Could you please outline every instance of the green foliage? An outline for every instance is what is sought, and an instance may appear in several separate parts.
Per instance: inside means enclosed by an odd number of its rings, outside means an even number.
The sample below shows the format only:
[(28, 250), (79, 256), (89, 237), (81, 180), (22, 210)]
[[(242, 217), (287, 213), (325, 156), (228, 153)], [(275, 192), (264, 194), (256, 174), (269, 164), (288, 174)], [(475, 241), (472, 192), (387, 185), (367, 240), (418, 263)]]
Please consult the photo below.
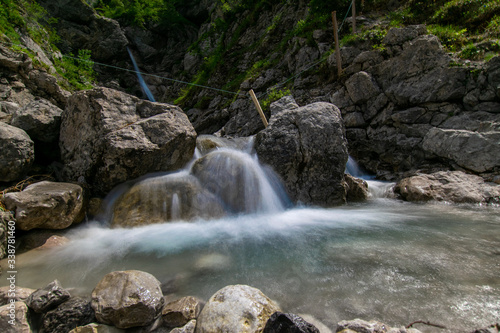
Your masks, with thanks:
[(470, 43), (464, 47), (459, 54), (459, 57), (463, 59), (469, 59), (471, 60), (478, 59), (481, 54), (480, 50), (476, 47), (476, 45)]
[(309, 2), (309, 6), (311, 13), (311, 15), (324, 14), (326, 13), (329, 14), (333, 11), (337, 11), (337, 14), (343, 15), (349, 6), (352, 0), (312, 0)]
[(488, 35), (492, 37), (499, 38), (500, 38), (500, 15), (495, 15), (488, 24), (488, 25), (485, 30)]
[(78, 56), (74, 57), (71, 53), (69, 56), (65, 56), (61, 59), (56, 61), (57, 70), (60, 75), (66, 79), (69, 85), (63, 81), (58, 83), (64, 86), (68, 90), (84, 90), (93, 88), (93, 84), (95, 81), (96, 74), (93, 68), (94, 64), (91, 58), (91, 51), (82, 49), (78, 51)]
[(389, 21), (390, 19), (390, 24), (388, 24), (392, 27), (398, 27), (402, 26), (406, 24), (410, 24), (413, 20), (413, 15), (409, 8), (402, 8), (395, 11), (391, 11), (388, 15)]
[(451, 25), (429, 25), (427, 28), (430, 33), (438, 37), (445, 48), (451, 52), (455, 52), (463, 47), (468, 42), (467, 33), (467, 29)]
[(264, 111), (269, 110), (270, 104), (276, 101), (285, 96), (290, 95), (291, 95), (291, 91), (287, 88), (283, 89), (272, 89), (268, 94), (266, 98), (261, 101), (261, 105)]

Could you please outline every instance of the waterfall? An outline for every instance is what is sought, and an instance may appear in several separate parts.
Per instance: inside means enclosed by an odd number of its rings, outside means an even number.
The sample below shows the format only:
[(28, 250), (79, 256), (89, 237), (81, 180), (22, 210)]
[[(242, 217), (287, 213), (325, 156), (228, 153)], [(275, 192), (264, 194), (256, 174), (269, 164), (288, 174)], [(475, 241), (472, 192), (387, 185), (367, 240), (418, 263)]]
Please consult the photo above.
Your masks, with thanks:
[(139, 83), (140, 83), (141, 87), (148, 98), (151, 102), (156, 102), (153, 95), (148, 87), (145, 82), (141, 74), (140, 73), (138, 66), (132, 53), (128, 47), (127, 48), (127, 49), (137, 75)]
[(363, 170), (355, 160), (349, 155), (348, 160), (346, 166), (345, 173), (350, 174), (351, 176), (365, 180), (368, 184), (368, 190), (371, 198), (385, 198), (393, 196), (393, 188), (396, 183), (374, 180), (375, 176), (370, 174)]

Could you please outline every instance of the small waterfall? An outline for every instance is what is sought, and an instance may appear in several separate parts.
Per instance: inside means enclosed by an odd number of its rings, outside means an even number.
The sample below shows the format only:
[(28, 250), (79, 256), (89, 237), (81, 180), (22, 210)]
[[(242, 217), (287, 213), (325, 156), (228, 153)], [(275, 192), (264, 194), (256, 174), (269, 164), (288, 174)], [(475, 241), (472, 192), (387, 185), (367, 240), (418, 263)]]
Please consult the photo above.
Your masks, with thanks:
[(140, 83), (141, 87), (148, 98), (151, 102), (156, 102), (153, 95), (148, 87), (145, 82), (141, 74), (140, 73), (138, 66), (132, 53), (128, 47), (127, 48), (127, 49), (137, 75), (139, 83)]
[(395, 183), (391, 182), (387, 182), (375, 180), (375, 176), (369, 174), (361, 168), (357, 162), (349, 155), (345, 173), (364, 180), (368, 183), (368, 191), (371, 198), (387, 198), (393, 196), (393, 188)]

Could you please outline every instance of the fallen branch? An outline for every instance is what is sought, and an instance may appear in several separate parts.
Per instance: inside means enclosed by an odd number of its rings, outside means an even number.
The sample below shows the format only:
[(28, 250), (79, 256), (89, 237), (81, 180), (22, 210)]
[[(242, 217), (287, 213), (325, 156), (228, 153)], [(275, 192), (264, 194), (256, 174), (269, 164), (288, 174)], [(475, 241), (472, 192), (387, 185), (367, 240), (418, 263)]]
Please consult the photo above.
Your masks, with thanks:
[(415, 324), (422, 324), (439, 328), (443, 329), (447, 329), (447, 327), (440, 325), (431, 323), (427, 321), (423, 321), (419, 320), (412, 323), (405, 327), (407, 328), (407, 329), (412, 327)]
[(23, 180), (19, 182), (15, 185), (5, 189), (0, 192), (0, 195), (5, 195), (6, 193), (13, 192), (18, 192), (22, 191), (26, 187), (34, 183), (35, 183), (47, 180), (52, 181), (54, 180), (54, 176), (53, 178), (52, 175), (32, 175), (34, 176), (30, 176)]

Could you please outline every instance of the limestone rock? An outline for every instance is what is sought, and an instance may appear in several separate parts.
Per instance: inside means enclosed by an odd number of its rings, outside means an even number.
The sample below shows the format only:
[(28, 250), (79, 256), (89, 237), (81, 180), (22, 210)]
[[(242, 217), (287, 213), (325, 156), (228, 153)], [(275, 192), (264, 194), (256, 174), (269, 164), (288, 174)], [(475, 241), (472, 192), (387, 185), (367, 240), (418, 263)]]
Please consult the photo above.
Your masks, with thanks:
[(367, 321), (359, 319), (348, 321), (342, 321), (338, 323), (336, 331), (338, 333), (420, 333), (420, 331), (416, 329), (412, 328), (407, 329), (403, 327), (397, 328), (391, 327), (383, 323), (376, 321)]
[(162, 309), (164, 305), (164, 299), (160, 287), (160, 283), (155, 277), (148, 273), (134, 270), (128, 271), (120, 271), (112, 272), (104, 276), (92, 292), (92, 308), (94, 309), (97, 320), (105, 324), (110, 324), (123, 329), (140, 326), (146, 326), (154, 322), (161, 314)]
[(38, 289), (29, 296), (26, 302), (27, 306), (37, 313), (44, 313), (49, 311), (55, 308), (59, 305), (68, 300), (71, 296), (69, 292), (63, 288), (58, 280), (55, 280), (49, 284), (45, 287), (41, 289)]
[(285, 110), (295, 109), (299, 107), (292, 95), (288, 95), (290, 96), (285, 96), (274, 102), (270, 104), (271, 117), (275, 116), (276, 115)]
[(21, 108), (14, 113), (10, 124), (26, 131), (30, 138), (44, 142), (53, 142), (58, 139), (59, 135), (61, 117), (63, 110), (44, 99), (40, 99), (32, 102)]
[(27, 186), (23, 192), (13, 192), (5, 194), (5, 202), (7, 209), (15, 211), (16, 222), (17, 227), (22, 230), (30, 230), (35, 228), (56, 229), (64, 229), (75, 223), (80, 223), (84, 216), (83, 197), (83, 189), (79, 186), (75, 184), (44, 181)]
[[(16, 286), (15, 291), (15, 295), (14, 300), (22, 302), (26, 302), (28, 298), (35, 290), (33, 289), (20, 287)], [(4, 287), (0, 287), (0, 306), (8, 304), (11, 297), (9, 297), (9, 293), (13, 293), (9, 285)]]
[(320, 333), (320, 331), (313, 325), (309, 323), (299, 316), (291, 313), (287, 313), (275, 312), (270, 318), (267, 322), (265, 327), (263, 333), (279, 333), (283, 332), (292, 333)]
[(284, 111), (271, 120), (268, 127), (257, 134), (255, 145), (260, 161), (271, 166), (283, 180), (288, 193), (293, 201), (326, 206), (336, 205), (345, 201), (344, 170), (348, 157), (344, 125), (338, 108), (332, 104), (319, 102), (298, 108)]
[(17, 180), (26, 174), (31, 167), (34, 161), (34, 143), (26, 133), (25, 131), (16, 127), (0, 122), (0, 182), (8, 182)]
[(87, 181), (96, 193), (105, 194), (116, 185), (151, 172), (176, 170), (184, 166), (192, 157), (195, 147), (196, 134), (186, 115), (176, 106), (145, 101), (124, 93), (106, 88), (97, 88), (92, 90), (77, 92), (70, 98), (62, 119), (60, 141), (62, 159), (65, 163), (64, 175), (66, 179)]
[(187, 296), (175, 301), (169, 303), (163, 308), (162, 313), (163, 321), (163, 325), (169, 327), (180, 327), (188, 324), (191, 320), (196, 319), (199, 315), (203, 306), (203, 302), (196, 298), (191, 296)]
[[(33, 332), (29, 324), (28, 317), (29, 310), (25, 303), (21, 302), (14, 302), (0, 307), (0, 331), (4, 333), (29, 333)], [(14, 321), (14, 325), (12, 325), (12, 320)]]
[(263, 332), (266, 323), (273, 313), (280, 311), (277, 305), (266, 296), (259, 290), (245, 285), (234, 285), (232, 286), (227, 286), (215, 293), (206, 304), (197, 320), (196, 333), (222, 332), (233, 333), (258, 333)]
[(456, 130), (432, 128), (424, 138), (422, 145), (423, 149), (436, 155), (441, 157), (448, 158), (460, 166), (476, 172), (485, 172), (500, 167), (500, 146), (498, 143), (500, 140), (500, 131), (493, 131), (481, 133), (463, 130)]
[(500, 186), (486, 183), (481, 177), (474, 175), (467, 174), (461, 171), (443, 171), (430, 174), (422, 174), (407, 178), (402, 180), (396, 184), (395, 190), (404, 200), (411, 201), (427, 201), (431, 200), (452, 202), (457, 203), (500, 203)]
[(42, 321), (42, 331), (45, 333), (55, 333), (68, 332), (76, 327), (89, 324), (95, 321), (95, 315), (90, 303), (90, 299), (79, 297), (74, 297), (60, 305), (55, 309), (44, 314)]

